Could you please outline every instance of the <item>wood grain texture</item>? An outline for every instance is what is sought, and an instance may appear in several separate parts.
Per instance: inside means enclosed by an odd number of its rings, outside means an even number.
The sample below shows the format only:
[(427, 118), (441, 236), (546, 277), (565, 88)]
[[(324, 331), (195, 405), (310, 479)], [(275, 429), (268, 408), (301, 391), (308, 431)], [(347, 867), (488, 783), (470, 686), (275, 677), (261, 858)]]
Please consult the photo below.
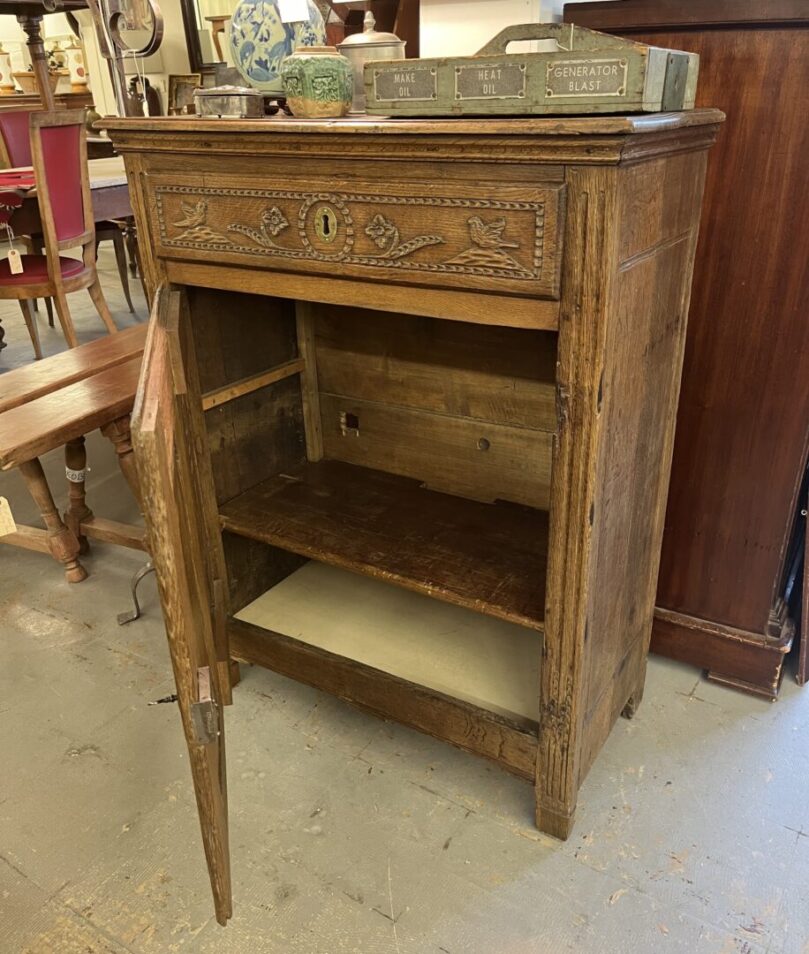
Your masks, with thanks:
[(303, 410), (307, 459), (311, 462), (315, 462), (323, 458), (323, 442), (320, 403), (320, 393), (317, 351), (315, 342), (314, 309), (309, 302), (296, 302), (296, 321), (298, 345), (298, 352), (304, 364), (301, 380), (301, 394)]
[[(217, 501), (223, 503), (280, 470), (302, 463), (305, 456), (301, 391), (297, 377), (287, 377), (210, 408), (204, 415)], [(190, 289), (189, 308), (193, 316), (193, 345), (202, 391), (207, 394), (225, 391), (250, 378), (297, 359), (297, 338), (294, 305), (288, 300), (262, 298), (251, 295), (230, 295), (206, 289)]]
[(242, 379), (218, 389), (203, 394), (202, 399), (203, 410), (209, 410), (268, 386), (293, 375), (300, 374), (304, 368), (304, 362), (298, 358), (260, 373)]
[[(415, 295), (411, 287), (378, 284), (362, 287), (362, 304), (364, 308), (485, 324), (495, 324), (510, 327), (555, 330), (558, 324), (559, 302), (469, 292), (422, 288)], [(278, 275), (273, 272), (222, 267), (213, 273), (208, 264), (170, 261), (162, 262), (155, 258), (153, 275), (164, 274), (171, 282), (191, 286), (214, 287), (266, 296), (277, 295), (280, 288)], [(312, 302), (328, 301), (335, 304), (352, 306), (356, 304), (358, 283), (338, 277), (325, 278), (317, 276), (284, 274), (282, 290), (292, 298)]]
[[(499, 499), (542, 509), (548, 509), (553, 436), (542, 430), (479, 422), (474, 420), (321, 393), (320, 397), (325, 458), (382, 470), (418, 480), (431, 489), (491, 503)], [(358, 429), (346, 427), (346, 420), (357, 421)]]
[[(699, 53), (701, 64), (698, 103), (720, 106), (729, 117), (710, 159), (694, 283), (657, 601), (661, 611), (652, 648), (753, 685), (752, 658), (760, 652), (759, 688), (767, 693), (776, 681), (772, 661), (782, 659), (783, 628), (772, 631), (769, 620), (785, 587), (786, 561), (809, 444), (809, 389), (795, 384), (809, 380), (809, 330), (803, 304), (809, 295), (803, 240), (809, 209), (809, 132), (801, 108), (809, 82), (809, 18), (804, 4), (783, 0), (675, 3), (630, 1), (569, 5), (565, 14), (579, 23)], [(704, 621), (702, 626), (682, 626), (674, 638), (670, 613)], [(723, 640), (726, 659), (721, 665), (719, 641)]]
[(555, 386), (556, 338), (548, 333), (474, 325), (392, 314), (376, 314), (360, 308), (351, 309), (320, 306), (314, 311), (319, 390), (330, 394), (414, 408), (442, 414), (553, 432), (556, 427)]
[(520, 777), (532, 779), (536, 757), (536, 728), (527, 720), (518, 723), (476, 706), (442, 694), (294, 639), (232, 618), (229, 622), (231, 645), (236, 659), (264, 666), (289, 677), (329, 692), (365, 711), (403, 723), (461, 748), (489, 758)]
[(308, 557), (360, 572), (541, 631), (544, 602), (544, 570), (547, 557), (547, 515), (540, 511), (508, 504), (488, 505), (423, 489), (416, 481), (335, 461), (323, 461), (264, 482), (220, 508), (225, 529)]
[(726, 626), (662, 609), (657, 607), (654, 624), (654, 639), (655, 651), (694, 664), (720, 677), (724, 676), (729, 682), (772, 700), (777, 697), (785, 656), (789, 651), (794, 633), (791, 625), (780, 639), (774, 639), (740, 630), (733, 630)]
[[(297, 144), (296, 134), (304, 136), (311, 142), (312, 137), (366, 140), (382, 135), (393, 139), (427, 135), (440, 139), (444, 136), (483, 139), (492, 135), (508, 137), (519, 147), (519, 135), (562, 138), (566, 136), (613, 135), (624, 137), (633, 134), (647, 135), (672, 129), (679, 129), (722, 121), (717, 109), (704, 108), (698, 110), (647, 115), (623, 115), (564, 118), (540, 118), (408, 119), (392, 121), (374, 117), (348, 118), (337, 120), (298, 120), (283, 116), (269, 120), (204, 120), (169, 117), (150, 117), (146, 119), (126, 119), (106, 117), (98, 123), (99, 129), (107, 130), (119, 151), (129, 148), (136, 152), (155, 147), (165, 151), (177, 150), (177, 139), (190, 144), (199, 137), (210, 143), (211, 134), (239, 137), (245, 144), (237, 150), (242, 154), (258, 148), (287, 147)], [(167, 133), (177, 134), (169, 139)]]
[[(558, 374), (560, 425), (552, 488), (545, 654), (541, 675), (542, 689), (537, 811), (539, 826), (565, 837), (571, 828), (577, 789), (619, 712), (633, 713), (642, 696), (664, 512), (704, 166), (704, 154), (697, 154), (610, 170), (570, 170), (568, 177), (568, 230)], [(649, 214), (650, 208), (668, 209), (679, 206), (679, 216)], [(683, 225), (689, 229), (683, 237), (671, 238)], [(647, 201), (636, 198), (640, 181)]]
[[(224, 728), (222, 707), (229, 690), (221, 683), (209, 581), (210, 541), (199, 513), (204, 505), (195, 492), (200, 471), (199, 449), (191, 436), (193, 416), (201, 417), (199, 389), (190, 391), (182, 360), (181, 326), (184, 307), (179, 291), (166, 292), (158, 296), (144, 354), (143, 383), (134, 415), (133, 436), (137, 447), (140, 478), (149, 504), (145, 513), (160, 593), (183, 725), (188, 748), (217, 919), (223, 925), (232, 914), (228, 834)], [(204, 667), (210, 674), (210, 685), (219, 730), (213, 741), (205, 742), (198, 737), (192, 710), (200, 701), (200, 671)]]
[(227, 569), (229, 592), (229, 612), (234, 616), (248, 604), (306, 563), (307, 559), (296, 554), (241, 535), (225, 531), (221, 536)]
[(87, 343), (76, 349), (67, 350), (48, 357), (47, 361), (38, 362), (8, 371), (0, 377), (0, 413), (4, 412), (105, 370), (142, 355), (146, 335), (147, 325), (139, 324), (114, 334), (99, 338)]
[(809, 15), (803, 0), (705, 0), (684, 4), (676, 0), (622, 0), (604, 5), (599, 1), (570, 4), (565, 7), (565, 20), (609, 32), (635, 34), (666, 28), (676, 32), (685, 27), (696, 29), (711, 27), (749, 27), (773, 25), (809, 24)]
[(48, 451), (74, 438), (87, 434), (110, 421), (124, 416), (131, 411), (135, 397), (141, 365), (139, 356), (92, 376), (13, 408), (0, 416), (0, 468), (9, 469)]

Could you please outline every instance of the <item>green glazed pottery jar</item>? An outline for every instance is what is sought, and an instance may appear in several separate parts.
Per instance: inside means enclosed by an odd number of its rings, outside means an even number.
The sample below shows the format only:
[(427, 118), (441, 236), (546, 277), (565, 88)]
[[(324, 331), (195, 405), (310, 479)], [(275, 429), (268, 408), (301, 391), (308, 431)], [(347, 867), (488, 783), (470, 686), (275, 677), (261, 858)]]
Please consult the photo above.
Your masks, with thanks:
[(296, 118), (335, 118), (345, 116), (351, 107), (353, 92), (353, 78), (351, 65), (346, 57), (340, 54), (335, 47), (327, 46), (301, 47), (285, 59), (281, 67), (281, 76), (288, 105)]

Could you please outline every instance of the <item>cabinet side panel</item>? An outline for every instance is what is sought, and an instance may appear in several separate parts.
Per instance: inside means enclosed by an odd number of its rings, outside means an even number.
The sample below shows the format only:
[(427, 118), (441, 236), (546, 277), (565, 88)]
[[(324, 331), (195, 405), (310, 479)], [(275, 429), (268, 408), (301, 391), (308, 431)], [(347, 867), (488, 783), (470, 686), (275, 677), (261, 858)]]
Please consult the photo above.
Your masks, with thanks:
[[(641, 698), (652, 622), (681, 373), (689, 296), (706, 153), (677, 156), (619, 170), (618, 214), (621, 221), (618, 265), (613, 280), (597, 414), (600, 420), (594, 494), (591, 507), (592, 541), (583, 686), (584, 712), (579, 770), (581, 780), (628, 699), (630, 714)], [(680, 222), (687, 230), (674, 236), (663, 219), (656, 236), (649, 231), (649, 221), (636, 197), (639, 188), (663, 198), (690, 196), (688, 217), (678, 197)], [(646, 248), (639, 251), (633, 235), (644, 235)]]

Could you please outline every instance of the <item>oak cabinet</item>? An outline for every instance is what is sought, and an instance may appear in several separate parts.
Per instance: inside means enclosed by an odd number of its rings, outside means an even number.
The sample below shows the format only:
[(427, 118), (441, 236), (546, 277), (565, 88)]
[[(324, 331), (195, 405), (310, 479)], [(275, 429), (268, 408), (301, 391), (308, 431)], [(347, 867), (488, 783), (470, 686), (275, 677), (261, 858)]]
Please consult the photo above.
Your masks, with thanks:
[(232, 698), (229, 659), (258, 663), (496, 761), (536, 786), (536, 822), (543, 831), (567, 838), (580, 785), (619, 713), (633, 714), (643, 690), (705, 162), (722, 114), (704, 110), (642, 118), (403, 122), (108, 120), (108, 128), (127, 165), (150, 288), (158, 288), (132, 427), (218, 918), (230, 916), (223, 708)]

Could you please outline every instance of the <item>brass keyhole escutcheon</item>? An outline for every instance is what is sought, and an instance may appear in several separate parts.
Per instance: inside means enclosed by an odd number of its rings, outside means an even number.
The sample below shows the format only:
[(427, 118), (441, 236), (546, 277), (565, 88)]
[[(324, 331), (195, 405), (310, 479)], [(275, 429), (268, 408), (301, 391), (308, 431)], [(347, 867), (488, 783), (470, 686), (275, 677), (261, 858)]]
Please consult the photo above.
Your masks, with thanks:
[(332, 208), (324, 205), (318, 208), (314, 217), (315, 231), (319, 239), (324, 242), (330, 243), (334, 242), (337, 237), (338, 231), (338, 222), (336, 214)]

